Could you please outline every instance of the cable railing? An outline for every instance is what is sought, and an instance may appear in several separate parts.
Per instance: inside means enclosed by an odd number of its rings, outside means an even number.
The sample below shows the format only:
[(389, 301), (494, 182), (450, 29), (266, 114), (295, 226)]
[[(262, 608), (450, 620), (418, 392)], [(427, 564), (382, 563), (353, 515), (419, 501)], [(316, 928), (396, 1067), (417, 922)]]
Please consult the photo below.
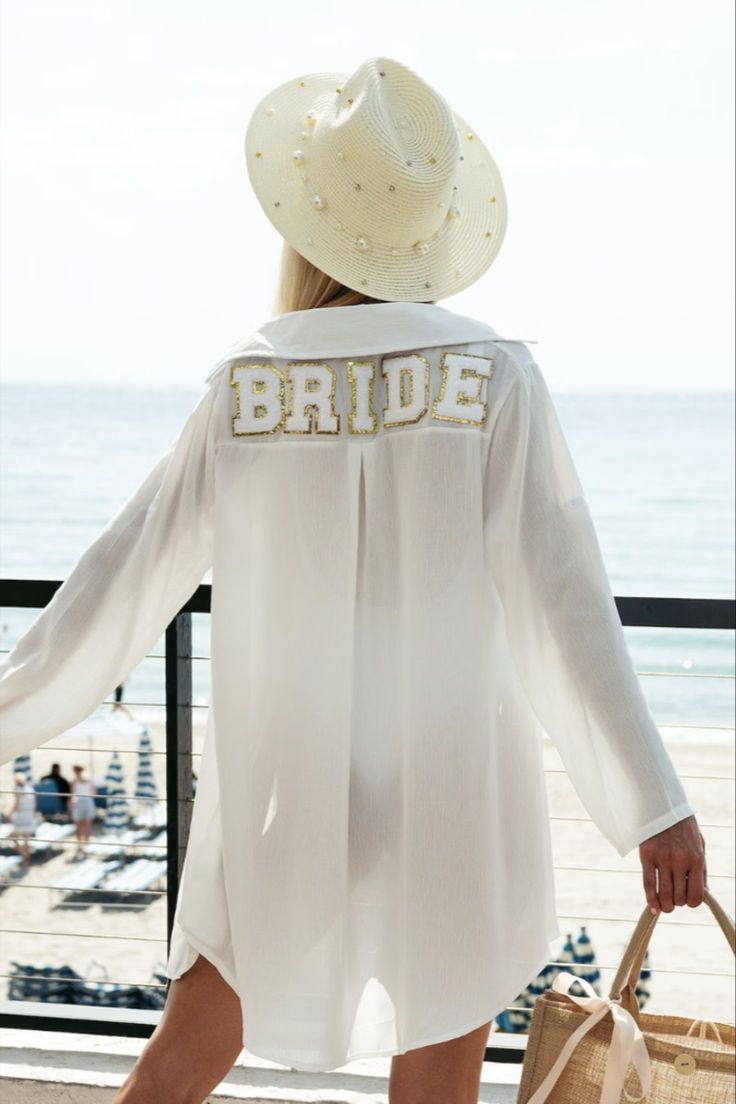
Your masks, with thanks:
[[(124, 854), (159, 852), (166, 863), (163, 888), (118, 890), (100, 885), (76, 891), (89, 901), (105, 899), (105, 908), (131, 908), (133, 897), (145, 903), (164, 899), (166, 910), (166, 936), (118, 932), (55, 930), (10, 923), (1, 929), (5, 937), (30, 937), (152, 945), (168, 956), (182, 868), (195, 796), (193, 764), (202, 753), (193, 748), (193, 719), (209, 707), (193, 700), (193, 662), (209, 662), (210, 656), (195, 654), (192, 644), (192, 614), (210, 614), (211, 586), (202, 584), (166, 627), (163, 652), (151, 652), (147, 657), (164, 663), (164, 696), (162, 701), (126, 701), (126, 707), (161, 711), (165, 746), (152, 748), (146, 754), (164, 758), (165, 794), (148, 802), (165, 808), (167, 818), (156, 828), (166, 832), (165, 845), (145, 840), (125, 841)], [(0, 1001), (0, 1026), (148, 1037), (156, 1027), (157, 1015), (146, 1016), (135, 1010), (15, 1001)], [(736, 628), (735, 603), (731, 599), (650, 597), (618, 597), (614, 598), (623, 626), (731, 631)], [(62, 583), (57, 581), (0, 579), (0, 608), (42, 609)], [(485, 1053), (488, 1061), (521, 1062), (527, 1036), (493, 1032)], [(554, 872), (641, 876), (640, 868), (555, 863)], [(606, 915), (558, 911), (559, 921), (635, 925), (639, 915)], [(695, 678), (734, 682), (733, 673), (643, 670), (636, 673), (642, 678)], [(131, 981), (120, 978), (84, 976), (84, 983), (129, 985), (165, 995), (170, 981)], [(57, 888), (54, 882), (28, 881), (24, 878), (0, 883), (0, 893), (44, 890), (53, 893)], [(657, 966), (657, 974), (733, 979), (733, 973), (703, 969)], [(680, 772), (681, 779), (732, 785), (734, 773)], [(716, 724), (696, 725), (680, 721), (658, 724), (669, 729), (731, 731), (733, 726)], [(670, 922), (673, 928), (714, 928), (713, 920), (683, 919), (681, 910)], [(89, 753), (90, 746), (49, 742), (43, 747), (49, 752)], [(736, 878), (732, 872), (709, 869), (709, 883), (731, 887)], [(589, 817), (551, 813), (550, 820), (562, 824), (592, 823)], [(96, 853), (121, 851), (119, 841), (92, 840)], [(698, 820), (702, 828), (717, 832), (733, 831), (734, 824)], [(60, 851), (77, 846), (75, 838), (40, 842)], [(106, 747), (101, 741), (95, 750), (137, 755), (137, 747)], [(67, 975), (45, 972), (43, 981), (65, 983)], [(546, 776), (566, 775), (564, 767), (544, 766)], [(595, 961), (596, 970), (617, 969), (618, 962)], [(550, 967), (572, 968), (569, 961), (551, 958)], [(24, 977), (23, 973), (0, 972), (3, 982)], [(99, 802), (104, 810), (107, 796), (99, 795)], [(520, 1008), (510, 1004), (506, 1010), (518, 1012)], [(115, 705), (112, 697), (99, 704)], [(0, 788), (0, 796), (14, 792)], [(125, 803), (140, 799), (126, 796)]]

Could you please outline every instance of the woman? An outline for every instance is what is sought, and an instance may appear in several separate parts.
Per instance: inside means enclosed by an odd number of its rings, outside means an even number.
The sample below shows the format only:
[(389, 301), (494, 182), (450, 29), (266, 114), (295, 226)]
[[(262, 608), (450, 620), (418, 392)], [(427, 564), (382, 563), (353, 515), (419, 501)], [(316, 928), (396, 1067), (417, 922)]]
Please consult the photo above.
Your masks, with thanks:
[(9, 814), (13, 824), (12, 837), (16, 848), (21, 855), (23, 863), (28, 864), (30, 860), (30, 837), (34, 834), (36, 819), (36, 794), (34, 789), (27, 780), (23, 773), (19, 772), (14, 775), (14, 800)]
[(539, 725), (553, 738), (591, 819), (622, 856), (638, 845), (651, 908), (702, 903), (705, 871), (703, 841), (689, 802), (638, 686), (581, 486), (542, 374), (526, 344), (436, 304), (480, 278), (499, 251), (506, 224), (506, 198), (496, 164), (479, 137), (429, 85), (397, 60), (365, 61), (352, 76), (306, 75), (274, 89), (256, 108), (246, 134), (246, 163), (258, 201), (285, 240), (278, 315), (222, 356), (176, 442), (86, 554), (6, 662), (0, 686), (5, 755), (15, 754), (77, 722), (139, 662), (212, 565), (212, 699), (167, 968), (172, 983), (163, 1016), (115, 1103), (198, 1102), (223, 1078), (241, 1049), (299, 1069), (330, 1070), (360, 1056), (391, 1055), (391, 1104), (475, 1101), (491, 1021), (547, 963), (557, 924)]
[(93, 783), (84, 777), (84, 766), (76, 763), (73, 767), (74, 777), (71, 783), (71, 816), (76, 828), (77, 847), (74, 858), (82, 857), (84, 844), (89, 842), (92, 824), (95, 816), (95, 805), (94, 796), (97, 792)]

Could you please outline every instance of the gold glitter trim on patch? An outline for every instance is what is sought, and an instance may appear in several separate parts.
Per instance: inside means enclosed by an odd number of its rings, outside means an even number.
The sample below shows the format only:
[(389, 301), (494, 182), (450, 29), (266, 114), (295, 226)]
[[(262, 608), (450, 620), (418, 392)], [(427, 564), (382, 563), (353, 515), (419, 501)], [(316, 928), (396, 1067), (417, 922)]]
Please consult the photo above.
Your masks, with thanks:
[[(287, 379), (290, 384), (288, 391), (288, 408), (284, 422), (284, 433), (309, 435), (317, 433), (335, 435), (340, 434), (340, 417), (335, 410), (336, 376), (335, 369), (325, 362), (316, 362), (293, 360), (287, 363)], [(322, 391), (319, 398), (329, 404), (329, 411), (326, 415), (325, 420), (335, 425), (334, 429), (320, 428), (320, 402), (310, 403), (301, 401), (301, 414), (308, 424), (308, 428), (301, 429), (289, 428), (289, 422), (300, 418), (294, 411), (295, 394), (297, 381), (303, 386), (303, 395), (319, 393), (323, 380), (320, 376), (309, 376), (300, 369), (318, 368), (326, 370), (330, 377), (330, 390), (326, 393)], [(317, 387), (311, 386), (316, 383)]]
[[(230, 385), (234, 388), (235, 400), (235, 411), (231, 418), (231, 436), (261, 435), (278, 432), (282, 428), (284, 417), (285, 380), (283, 374), (276, 366), (269, 362), (241, 363), (235, 362), (230, 367)], [(241, 409), (241, 389), (246, 383), (248, 369), (274, 373), (278, 381), (279, 420), (269, 429), (248, 429), (236, 428), (241, 420), (246, 418)], [(251, 387), (250, 397), (259, 394), (267, 394), (269, 378), (261, 379), (254, 379), (251, 373), (250, 379)], [(265, 403), (253, 403), (253, 419), (268, 417), (268, 405)], [(240, 377), (236, 377), (237, 372), (242, 373)]]
[[(441, 353), (440, 358), (441, 379), (438, 397), (433, 401), (432, 417), (439, 420), (470, 425), (483, 425), (486, 419), (488, 407), (487, 396), (487, 386), (492, 377), (495, 366), (494, 358), (448, 350)], [(482, 361), (488, 365), (488, 373), (479, 372), (470, 367), (460, 367), (458, 384), (462, 380), (474, 378), (479, 381), (478, 396), (470, 396), (456, 388), (455, 400), (459, 405), (474, 406), (482, 405), (482, 414), (480, 419), (464, 418), (453, 415), (440, 413), (439, 410), (444, 402), (449, 402), (447, 391), (450, 370), (458, 365), (448, 365), (447, 357), (463, 360), (469, 359)]]
[[(350, 360), (346, 364), (347, 372), (347, 378), (351, 388), (351, 407), (348, 417), (348, 432), (354, 435), (375, 433), (378, 428), (378, 421), (377, 414), (374, 408), (373, 395), (376, 376), (376, 365), (373, 361)], [(363, 374), (363, 379), (367, 379), (367, 394), (368, 416), (371, 420), (372, 428), (355, 428), (355, 421), (358, 416), (358, 383), (360, 382), (355, 373), (355, 368), (369, 368), (369, 374)]]
[(400, 426), (417, 423), (427, 412), (429, 404), (430, 368), (429, 362), (426, 358), (418, 354), (409, 354), (384, 359), (381, 368), (382, 377), (386, 380), (386, 399), (394, 398), (390, 395), (392, 378), (396, 380), (399, 390), (398, 397), (400, 401), (403, 397), (405, 380), (408, 375), (410, 400), (407, 405), (399, 401), (398, 407), (412, 406), (415, 400), (414, 391), (414, 372), (409, 364), (400, 367), (398, 378), (387, 372), (386, 368), (399, 362), (422, 362), (424, 366), (424, 395), (423, 406), (415, 417), (390, 421), (386, 421), (386, 413), (393, 408), (390, 400), (383, 408), (383, 427)]

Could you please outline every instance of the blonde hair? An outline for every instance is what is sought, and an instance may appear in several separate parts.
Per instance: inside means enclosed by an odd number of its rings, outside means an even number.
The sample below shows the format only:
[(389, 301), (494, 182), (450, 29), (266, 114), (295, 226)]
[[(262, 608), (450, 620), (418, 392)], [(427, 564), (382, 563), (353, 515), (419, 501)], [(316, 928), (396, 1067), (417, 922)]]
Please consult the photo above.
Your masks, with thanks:
[(347, 287), (315, 266), (294, 249), (285, 239), (282, 250), (280, 274), (277, 293), (274, 304), (274, 314), (279, 315), (285, 313), (322, 307), (332, 307), (385, 302)]
[(26, 775), (20, 772), (16, 772), (14, 776), (15, 785), (18, 787), (25, 786), (27, 780)]

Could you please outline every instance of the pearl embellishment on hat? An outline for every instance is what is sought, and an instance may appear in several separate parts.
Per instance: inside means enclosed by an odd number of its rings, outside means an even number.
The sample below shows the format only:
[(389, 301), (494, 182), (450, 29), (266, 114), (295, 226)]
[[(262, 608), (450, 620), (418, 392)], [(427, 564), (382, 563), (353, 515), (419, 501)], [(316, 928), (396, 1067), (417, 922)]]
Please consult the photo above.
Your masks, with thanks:
[(457, 206), (453, 205), (448, 208), (447, 217), (453, 219), (458, 218), (460, 214), (460, 210)]
[(316, 112), (313, 110), (307, 111), (306, 118), (309, 126), (313, 126), (316, 124), (317, 118)]
[(370, 244), (367, 238), (361, 236), (355, 239), (355, 244), (358, 249), (363, 252), (367, 252), (370, 248)]
[(430, 246), (428, 242), (424, 241), (420, 241), (415, 244), (414, 249), (415, 253), (419, 255), (426, 255), (429, 251)]
[(312, 205), (317, 209), (323, 210), (326, 205), (324, 199), (319, 195), (314, 195), (312, 198)]
[(293, 152), (292, 157), (293, 162), (297, 165), (302, 165), (304, 162), (304, 155), (302, 149), (298, 149)]

